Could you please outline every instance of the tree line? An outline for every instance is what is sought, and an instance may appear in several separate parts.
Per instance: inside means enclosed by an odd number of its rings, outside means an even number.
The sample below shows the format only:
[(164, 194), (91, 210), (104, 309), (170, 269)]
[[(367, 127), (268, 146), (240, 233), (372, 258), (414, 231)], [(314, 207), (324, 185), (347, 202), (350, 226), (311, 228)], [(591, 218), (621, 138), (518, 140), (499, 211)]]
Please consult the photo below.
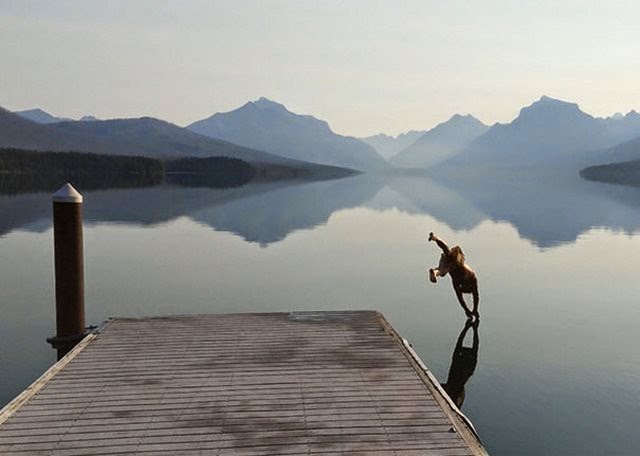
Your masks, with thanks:
[(215, 188), (242, 185), (252, 179), (256, 173), (254, 168), (242, 160), (223, 157), (195, 158), (187, 158), (168, 160), (137, 156), (110, 155), (76, 152), (38, 151), (6, 148), (0, 150), (0, 194), (9, 194), (40, 191), (54, 191), (65, 183), (70, 182), (80, 190), (92, 190), (112, 188), (132, 188), (158, 185), (164, 182), (181, 185), (211, 187)]

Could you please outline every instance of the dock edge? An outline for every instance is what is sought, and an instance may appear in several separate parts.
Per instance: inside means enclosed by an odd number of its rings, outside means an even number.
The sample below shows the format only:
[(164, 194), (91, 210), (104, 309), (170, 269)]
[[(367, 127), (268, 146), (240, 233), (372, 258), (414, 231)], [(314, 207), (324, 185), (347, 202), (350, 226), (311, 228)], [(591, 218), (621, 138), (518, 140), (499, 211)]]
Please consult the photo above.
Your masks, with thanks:
[(407, 340), (398, 334), (381, 312), (376, 312), (384, 328), (396, 341), (399, 345), (402, 351), (424, 383), (450, 419), (453, 424), (456, 431), (476, 454), (482, 456), (489, 456), (480, 439), (471, 421), (459, 409), (444, 390), (438, 381), (418, 355)]
[(62, 358), (55, 363), (17, 396), (0, 410), (0, 426), (5, 422), (27, 402), (34, 396), (59, 372), (65, 367), (95, 339), (100, 332), (111, 320), (111, 318), (103, 323), (100, 327), (95, 328), (91, 331), (70, 351)]

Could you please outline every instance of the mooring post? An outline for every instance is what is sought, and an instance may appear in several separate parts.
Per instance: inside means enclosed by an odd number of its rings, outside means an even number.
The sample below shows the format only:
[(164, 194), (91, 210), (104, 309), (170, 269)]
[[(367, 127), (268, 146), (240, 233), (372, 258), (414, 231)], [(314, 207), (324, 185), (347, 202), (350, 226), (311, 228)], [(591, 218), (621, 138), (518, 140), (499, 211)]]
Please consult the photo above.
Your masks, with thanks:
[(46, 339), (57, 351), (58, 361), (68, 352), (86, 335), (85, 322), (84, 297), (83, 231), (82, 226), (82, 196), (71, 184), (67, 183), (52, 196), (53, 210), (56, 308), (56, 336)]

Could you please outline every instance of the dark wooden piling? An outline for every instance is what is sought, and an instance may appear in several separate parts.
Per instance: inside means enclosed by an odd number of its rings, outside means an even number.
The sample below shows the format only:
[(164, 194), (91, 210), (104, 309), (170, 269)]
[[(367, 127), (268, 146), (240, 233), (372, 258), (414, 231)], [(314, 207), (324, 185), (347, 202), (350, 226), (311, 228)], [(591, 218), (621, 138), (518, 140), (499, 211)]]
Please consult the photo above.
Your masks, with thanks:
[(113, 319), (102, 330), (92, 333), (13, 402), (0, 411), (0, 454), (20, 455), (39, 454), (62, 456), (122, 454), (186, 455), (363, 454), (409, 456), (486, 454), (469, 423), (445, 396), (436, 381), (405, 342), (377, 311), (297, 313), (175, 316), (140, 319)]
[(65, 185), (53, 195), (53, 211), (55, 274), (56, 308), (56, 336), (46, 339), (57, 351), (59, 360), (75, 346), (85, 335), (84, 282), (82, 207), (83, 197), (70, 184)]

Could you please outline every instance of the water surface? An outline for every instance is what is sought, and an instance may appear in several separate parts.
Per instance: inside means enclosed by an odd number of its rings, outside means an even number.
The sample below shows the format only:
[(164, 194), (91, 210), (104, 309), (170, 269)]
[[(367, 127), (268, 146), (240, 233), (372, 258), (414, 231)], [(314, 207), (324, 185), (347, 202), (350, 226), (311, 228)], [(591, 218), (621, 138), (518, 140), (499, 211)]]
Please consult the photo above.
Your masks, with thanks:
[[(500, 179), (440, 179), (400, 175), (391, 177), (364, 176), (325, 182), (252, 184), (234, 189), (187, 188), (170, 186), (85, 192), (85, 240), (87, 323), (98, 323), (110, 316), (140, 316), (187, 313), (349, 309), (378, 309), (405, 336), (443, 384), (448, 380), (454, 349), (466, 321), (446, 278), (434, 286), (426, 278), (424, 269), (437, 263), (438, 247), (425, 241), (429, 230), (453, 244), (461, 244), (480, 281), (481, 321), (477, 333), (477, 353), (466, 352), (464, 363), (454, 366), (458, 402), (475, 425), (488, 451), (496, 455), (565, 455), (640, 454), (640, 438), (635, 429), (640, 416), (640, 356), (635, 346), (640, 319), (638, 279), (640, 236), (640, 191), (551, 175), (528, 179), (518, 176)], [(53, 256), (49, 194), (0, 196), (0, 405), (9, 401), (54, 362), (55, 355), (44, 340), (54, 333)], [(474, 331), (468, 330), (463, 346), (472, 347)]]

